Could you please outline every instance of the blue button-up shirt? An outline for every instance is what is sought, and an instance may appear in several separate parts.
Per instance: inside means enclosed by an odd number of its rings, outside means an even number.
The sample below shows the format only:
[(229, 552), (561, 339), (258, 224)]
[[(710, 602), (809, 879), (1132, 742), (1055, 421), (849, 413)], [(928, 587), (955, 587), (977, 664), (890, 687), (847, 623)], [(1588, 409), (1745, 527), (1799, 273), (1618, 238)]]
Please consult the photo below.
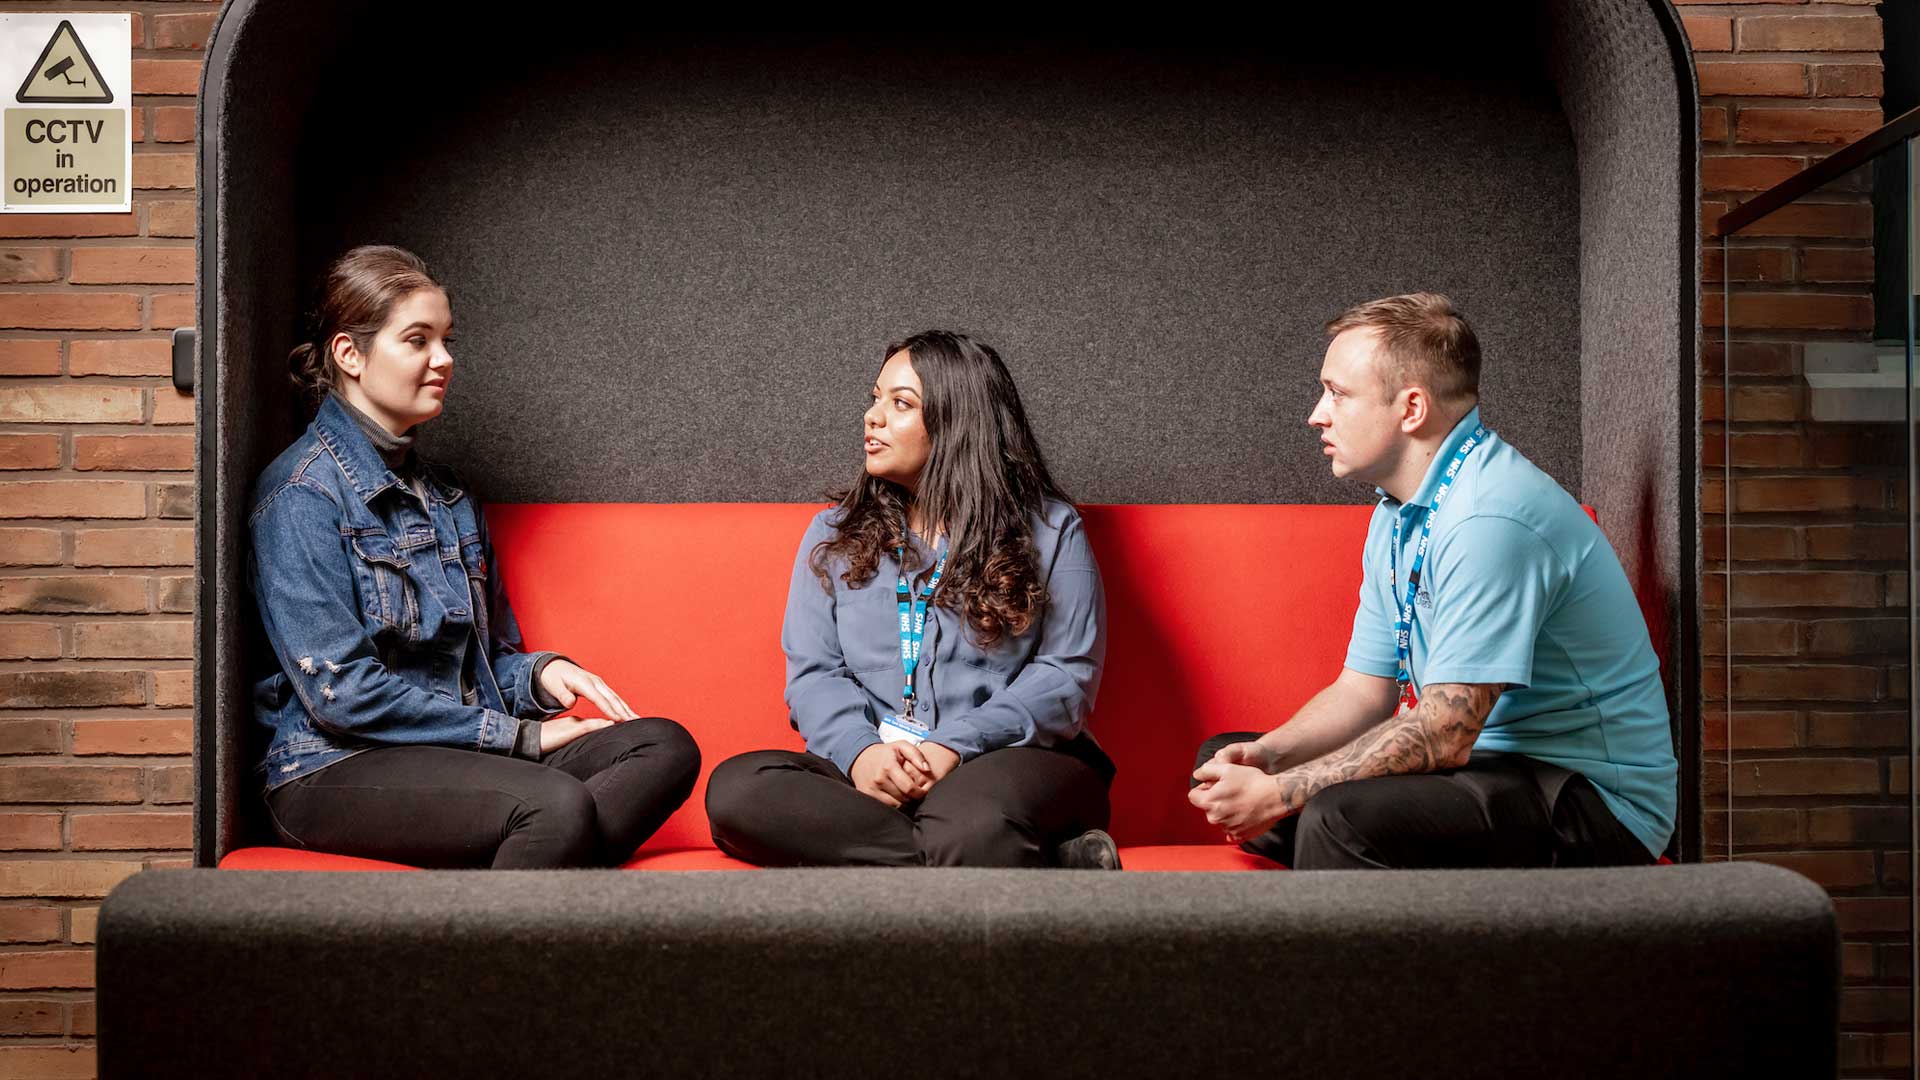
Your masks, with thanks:
[[(1032, 524), (1033, 542), (1049, 601), (1026, 634), (1005, 637), (991, 650), (979, 647), (958, 613), (931, 603), (915, 681), (915, 720), (932, 728), (929, 740), (950, 747), (965, 761), (992, 750), (1017, 746), (1057, 747), (1081, 735), (1094, 703), (1105, 653), (1105, 607), (1099, 571), (1076, 509), (1067, 503), (1050, 500)], [(880, 559), (875, 577), (861, 588), (849, 588), (839, 577), (845, 566), (835, 566), (830, 593), (808, 566), (814, 546), (833, 535), (837, 509), (817, 514), (802, 538), (794, 565), (781, 638), (787, 661), (787, 699), (791, 720), (811, 751), (848, 772), (861, 751), (881, 740), (876, 728), (880, 715), (901, 710), (904, 684), (896, 591), (899, 568), (890, 551)], [(911, 537), (923, 567), (932, 566), (933, 556), (919, 537)]]
[[(512, 754), (523, 720), (551, 717), (532, 682), (545, 653), (526, 653), (498, 574), (483, 515), (449, 469), (426, 464), (418, 491), (399, 480), (339, 401), (329, 396), (304, 434), (266, 468), (256, 484), (250, 517), (249, 580), (274, 660), (253, 682), (253, 714), (272, 734), (260, 771), (269, 790), (376, 745), (426, 744)], [(476, 703), (462, 701), (463, 666)]]
[[(1572, 496), (1495, 433), (1472, 451), (1433, 519), (1431, 543), (1416, 602), (1409, 663), (1415, 684), (1506, 684), (1474, 748), (1522, 754), (1582, 774), (1594, 785), (1611, 811), (1655, 856), (1663, 851), (1674, 829), (1678, 775), (1666, 699), (1644, 619), (1610, 543)], [(1481, 422), (1476, 408), (1453, 428), (1416, 493), (1403, 505), (1384, 494), (1372, 518), (1364, 552), (1364, 576), (1346, 667), (1388, 679), (1396, 676), (1395, 613), (1401, 606), (1422, 520), (1457, 449)], [(1401, 522), (1398, 597), (1390, 577), (1390, 552), (1395, 518)]]

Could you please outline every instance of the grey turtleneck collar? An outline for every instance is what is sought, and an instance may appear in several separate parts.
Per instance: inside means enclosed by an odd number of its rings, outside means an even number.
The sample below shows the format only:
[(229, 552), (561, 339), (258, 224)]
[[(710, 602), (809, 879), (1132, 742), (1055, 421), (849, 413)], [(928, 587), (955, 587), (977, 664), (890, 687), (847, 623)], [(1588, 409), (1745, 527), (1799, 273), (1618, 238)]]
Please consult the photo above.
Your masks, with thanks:
[(415, 442), (415, 437), (411, 428), (407, 434), (395, 436), (376, 421), (353, 405), (344, 395), (335, 390), (333, 394), (348, 415), (353, 418), (368, 438), (389, 468), (398, 472), (407, 461)]

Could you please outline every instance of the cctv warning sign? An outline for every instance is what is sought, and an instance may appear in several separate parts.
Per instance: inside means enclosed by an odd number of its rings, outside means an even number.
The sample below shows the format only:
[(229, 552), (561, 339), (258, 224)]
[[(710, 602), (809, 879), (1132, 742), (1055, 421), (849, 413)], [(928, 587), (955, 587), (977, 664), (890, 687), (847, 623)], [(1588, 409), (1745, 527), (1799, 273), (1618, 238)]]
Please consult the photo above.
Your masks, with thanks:
[(131, 30), (129, 14), (40, 14), (0, 13), (0, 93), (9, 93), (0, 103), (0, 212), (109, 212), (131, 210)]

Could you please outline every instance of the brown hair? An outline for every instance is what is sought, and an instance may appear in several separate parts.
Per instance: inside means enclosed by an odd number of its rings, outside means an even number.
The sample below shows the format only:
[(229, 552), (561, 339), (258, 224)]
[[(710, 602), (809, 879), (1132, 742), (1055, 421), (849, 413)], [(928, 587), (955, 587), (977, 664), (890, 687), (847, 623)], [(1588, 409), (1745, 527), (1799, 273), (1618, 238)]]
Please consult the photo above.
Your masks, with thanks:
[(361, 352), (368, 352), (374, 337), (390, 316), (394, 305), (424, 287), (445, 290), (418, 255), (396, 246), (365, 245), (353, 248), (333, 260), (319, 279), (312, 308), (308, 315), (309, 337), (291, 350), (288, 359), (291, 379), (315, 403), (321, 401), (337, 382), (329, 345), (335, 334), (346, 333)]
[(1380, 373), (1391, 394), (1416, 383), (1431, 391), (1439, 401), (1451, 403), (1478, 396), (1481, 355), (1476, 333), (1444, 294), (1420, 292), (1372, 300), (1350, 308), (1325, 325), (1329, 339), (1351, 329), (1366, 328), (1375, 330), (1385, 362)]

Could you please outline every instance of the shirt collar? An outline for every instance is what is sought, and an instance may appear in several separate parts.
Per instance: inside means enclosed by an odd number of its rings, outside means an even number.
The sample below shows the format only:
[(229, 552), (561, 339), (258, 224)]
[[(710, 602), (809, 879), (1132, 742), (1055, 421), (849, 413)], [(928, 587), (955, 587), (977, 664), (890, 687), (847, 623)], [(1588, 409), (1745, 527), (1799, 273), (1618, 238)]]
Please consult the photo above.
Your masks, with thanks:
[[(382, 492), (389, 488), (405, 488), (366, 433), (336, 395), (328, 394), (322, 402), (314, 420), (316, 434), (331, 452), (361, 500), (369, 504)], [(432, 469), (422, 467), (419, 471), (430, 494), (443, 504), (457, 501), (459, 490), (442, 484)]]
[[(1410, 506), (1431, 507), (1434, 495), (1442, 481), (1445, 471), (1460, 447), (1481, 424), (1480, 413), (1477, 405), (1453, 427), (1433, 458), (1418, 490), (1404, 505)], [(1381, 489), (1375, 489), (1384, 500), (1391, 501), (1391, 496)]]

